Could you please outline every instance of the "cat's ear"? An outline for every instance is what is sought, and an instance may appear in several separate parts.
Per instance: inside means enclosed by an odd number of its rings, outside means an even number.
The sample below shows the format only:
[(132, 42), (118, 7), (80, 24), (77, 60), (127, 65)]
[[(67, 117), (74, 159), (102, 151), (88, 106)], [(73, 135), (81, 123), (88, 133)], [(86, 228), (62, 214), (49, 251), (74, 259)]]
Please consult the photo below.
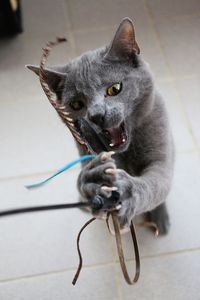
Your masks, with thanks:
[(134, 27), (132, 21), (128, 18), (124, 18), (126, 19), (123, 19), (117, 30), (113, 40), (110, 46), (106, 55), (108, 57), (115, 59), (119, 59), (126, 60), (132, 58), (135, 54), (139, 54), (140, 50), (138, 45), (135, 39), (135, 32)]
[[(52, 90), (53, 91), (57, 94), (60, 92), (64, 84), (65, 78), (66, 78), (66, 74), (57, 70), (51, 69), (45, 69), (45, 73), (47, 82), (49, 86)], [(26, 65), (26, 67), (32, 71), (37, 75), (39, 76), (39, 72), (40, 68), (38, 66), (32, 65)]]

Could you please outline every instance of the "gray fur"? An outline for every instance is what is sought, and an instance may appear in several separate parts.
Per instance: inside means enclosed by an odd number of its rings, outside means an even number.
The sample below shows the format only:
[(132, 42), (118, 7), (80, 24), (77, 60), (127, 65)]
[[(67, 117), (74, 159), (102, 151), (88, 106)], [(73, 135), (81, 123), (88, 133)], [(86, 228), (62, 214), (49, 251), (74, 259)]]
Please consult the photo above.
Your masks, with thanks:
[[(139, 48), (136, 42), (132, 22), (128, 19), (124, 19), (121, 24), (110, 46), (87, 52), (64, 66), (50, 69), (49, 83), (58, 95), (62, 103), (66, 105), (66, 110), (70, 112), (74, 119), (80, 116), (86, 119), (97, 132), (101, 132), (104, 128), (118, 127), (124, 120), (128, 138), (126, 144), (119, 147), (114, 155), (103, 161), (100, 148), (97, 158), (84, 165), (78, 179), (78, 186), (81, 196), (87, 200), (99, 193), (106, 194), (100, 187), (105, 186), (114, 186), (119, 189), (122, 206), (118, 214), (122, 225), (129, 223), (134, 216), (153, 210), (151, 220), (156, 221), (164, 234), (167, 230), (169, 222), (167, 212), (164, 203), (169, 192), (172, 180), (174, 161), (174, 150), (172, 137), (164, 102), (161, 96), (155, 87), (153, 78), (148, 66), (139, 55)], [(122, 91), (112, 98), (106, 95), (106, 88), (117, 82), (122, 82), (123, 86)], [(73, 111), (69, 104), (73, 99), (81, 99), (85, 106), (81, 111)], [(118, 169), (112, 175), (105, 174), (106, 169)], [(56, 70), (56, 80), (52, 80), (52, 76)], [(37, 68), (28, 66), (37, 73)], [(60, 72), (60, 82), (58, 78)]]

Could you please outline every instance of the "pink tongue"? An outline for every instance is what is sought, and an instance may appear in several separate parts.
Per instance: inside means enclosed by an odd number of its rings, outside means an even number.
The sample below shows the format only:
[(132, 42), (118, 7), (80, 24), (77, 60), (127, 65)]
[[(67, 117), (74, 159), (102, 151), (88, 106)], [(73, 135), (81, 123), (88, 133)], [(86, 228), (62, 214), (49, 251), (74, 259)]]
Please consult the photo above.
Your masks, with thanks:
[(108, 128), (110, 129), (105, 129), (109, 132), (110, 136), (111, 142), (113, 145), (118, 145), (122, 143), (122, 139), (121, 132), (120, 128)]

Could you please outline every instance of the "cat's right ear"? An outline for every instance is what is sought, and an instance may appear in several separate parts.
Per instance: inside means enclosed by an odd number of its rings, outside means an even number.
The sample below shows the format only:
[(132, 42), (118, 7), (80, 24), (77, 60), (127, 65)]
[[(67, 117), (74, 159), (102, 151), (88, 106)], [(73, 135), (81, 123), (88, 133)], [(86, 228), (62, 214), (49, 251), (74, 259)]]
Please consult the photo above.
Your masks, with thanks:
[[(66, 74), (53, 69), (45, 69), (46, 80), (49, 86), (52, 90), (53, 91), (57, 94), (59, 94), (62, 89), (63, 88), (66, 76)], [(39, 76), (39, 70), (40, 70), (39, 66), (33, 65), (26, 65), (26, 67), (32, 71), (37, 75)]]
[(122, 61), (131, 59), (140, 53), (140, 50), (135, 38), (135, 32), (133, 22), (128, 18), (124, 18), (126, 19), (123, 19), (116, 32), (113, 40), (106, 54), (106, 57), (111, 59), (112, 60), (122, 60)]

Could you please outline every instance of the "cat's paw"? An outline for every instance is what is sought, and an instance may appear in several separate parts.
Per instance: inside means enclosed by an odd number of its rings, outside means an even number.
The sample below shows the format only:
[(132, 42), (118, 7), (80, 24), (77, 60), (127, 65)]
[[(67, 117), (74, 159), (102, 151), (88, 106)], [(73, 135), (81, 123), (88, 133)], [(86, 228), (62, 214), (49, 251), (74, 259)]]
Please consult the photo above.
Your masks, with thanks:
[(81, 194), (85, 199), (90, 200), (94, 198), (97, 195), (103, 196), (105, 199), (111, 196), (112, 191), (117, 191), (118, 189), (116, 185), (116, 177), (117, 171), (115, 162), (112, 156), (115, 152), (103, 152), (96, 157), (85, 166), (81, 172), (79, 176), (78, 183), (78, 187)]
[(164, 235), (168, 233), (169, 232), (170, 224), (169, 216), (167, 210), (165, 203), (163, 203), (161, 204), (153, 210), (147, 213), (147, 217), (148, 221), (156, 223), (157, 226), (159, 230), (159, 234), (162, 235)]
[(125, 171), (121, 169), (117, 169), (117, 183), (118, 189), (120, 193), (120, 201), (121, 207), (118, 212), (119, 224), (120, 222), (121, 227), (125, 227), (130, 225), (131, 221), (135, 215), (136, 210), (136, 206), (140, 197), (138, 186), (138, 183)]

